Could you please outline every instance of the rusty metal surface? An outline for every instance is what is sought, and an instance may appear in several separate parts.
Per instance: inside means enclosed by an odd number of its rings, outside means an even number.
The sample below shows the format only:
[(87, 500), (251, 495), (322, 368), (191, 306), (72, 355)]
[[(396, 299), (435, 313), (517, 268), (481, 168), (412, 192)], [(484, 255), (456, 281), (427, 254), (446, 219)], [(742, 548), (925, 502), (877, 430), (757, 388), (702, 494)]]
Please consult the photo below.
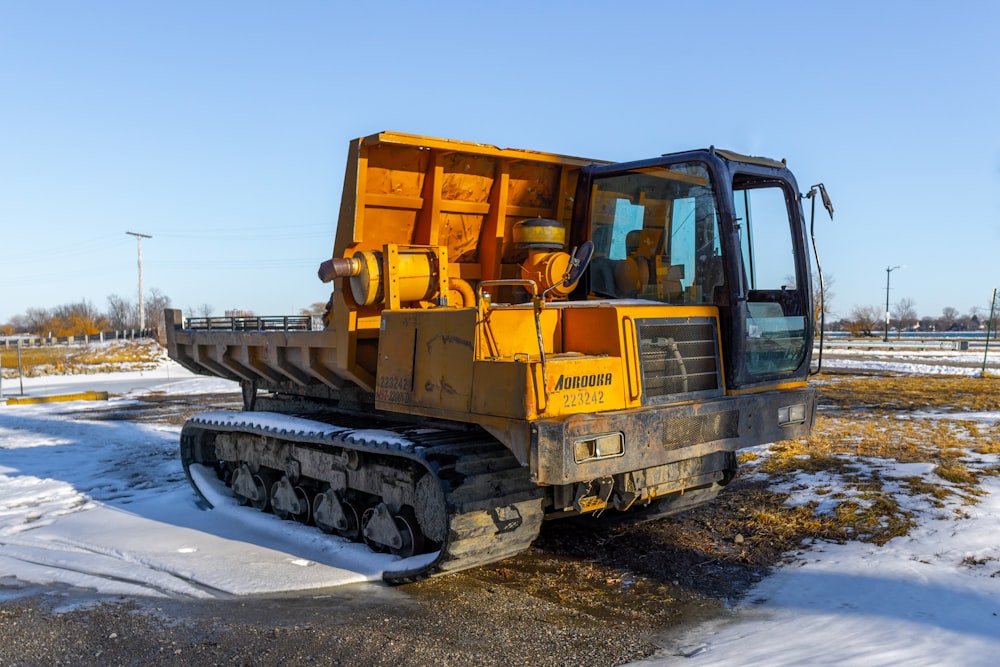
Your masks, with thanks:
[[(532, 427), (532, 472), (539, 484), (564, 484), (595, 479), (629, 470), (640, 470), (722, 451), (730, 451), (809, 434), (815, 413), (816, 390), (809, 388), (776, 391), (697, 402), (599, 414), (574, 415), (564, 420), (539, 420)], [(625, 434), (625, 450), (622, 456), (577, 464), (574, 458), (574, 440), (592, 435), (617, 432)], [(777, 408), (800, 403), (806, 405), (807, 422), (783, 427), (777, 425)]]
[(303, 388), (323, 386), (333, 389), (340, 389), (345, 383), (338, 374), (335, 335), (330, 331), (276, 330), (219, 330), (182, 328), (183, 323), (179, 310), (166, 310), (166, 330), (169, 355), (188, 370), (198, 374), (216, 376), (253, 385), (258, 388), (278, 391), (291, 385)]

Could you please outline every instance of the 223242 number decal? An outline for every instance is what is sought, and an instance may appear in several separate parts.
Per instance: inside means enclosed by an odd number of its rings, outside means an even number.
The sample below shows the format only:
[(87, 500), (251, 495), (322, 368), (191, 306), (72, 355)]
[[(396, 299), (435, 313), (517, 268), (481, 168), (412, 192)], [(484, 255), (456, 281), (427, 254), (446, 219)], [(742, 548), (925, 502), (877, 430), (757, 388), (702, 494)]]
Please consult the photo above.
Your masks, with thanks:
[(589, 392), (574, 392), (563, 394), (563, 408), (573, 408), (592, 405), (603, 404), (605, 399), (603, 389)]

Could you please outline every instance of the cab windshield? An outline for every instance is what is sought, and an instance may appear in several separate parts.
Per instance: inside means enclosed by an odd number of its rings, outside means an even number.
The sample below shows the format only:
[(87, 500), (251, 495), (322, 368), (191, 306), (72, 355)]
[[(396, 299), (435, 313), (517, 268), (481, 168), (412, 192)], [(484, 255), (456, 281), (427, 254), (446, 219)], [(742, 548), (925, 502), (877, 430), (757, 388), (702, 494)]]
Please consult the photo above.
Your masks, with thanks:
[(590, 223), (595, 252), (591, 268), (591, 291), (608, 297), (650, 299), (678, 305), (715, 303), (724, 283), (717, 207), (708, 168), (698, 161), (664, 166), (648, 167), (596, 178), (593, 183)]

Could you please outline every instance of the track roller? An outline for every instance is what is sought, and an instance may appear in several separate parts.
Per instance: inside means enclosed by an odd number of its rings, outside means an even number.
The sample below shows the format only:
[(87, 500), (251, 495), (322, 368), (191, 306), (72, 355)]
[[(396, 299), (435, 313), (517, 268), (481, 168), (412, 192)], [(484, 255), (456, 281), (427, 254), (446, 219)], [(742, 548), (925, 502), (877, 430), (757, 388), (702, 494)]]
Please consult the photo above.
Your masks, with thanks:
[(377, 551), (389, 551), (394, 554), (406, 557), (419, 553), (423, 546), (423, 538), (412, 510), (406, 509), (394, 515), (383, 501), (382, 502), (364, 511), (361, 524), (363, 539), (370, 548)]
[(316, 525), (325, 533), (335, 533), (351, 539), (357, 539), (360, 534), (360, 522), (358, 514), (353, 505), (345, 501), (341, 501), (337, 493), (329, 487), (316, 495), (313, 502), (313, 518)]
[(391, 548), (391, 552), (395, 555), (406, 558), (421, 553), (424, 547), (424, 539), (422, 534), (419, 529), (419, 525), (413, 511), (408, 508), (405, 508), (393, 517), (398, 532), (402, 540), (401, 546), (396, 548)]
[(232, 479), (232, 490), (241, 504), (250, 505), (261, 511), (266, 511), (270, 503), (269, 492), (270, 486), (267, 482), (266, 473), (254, 473), (247, 463), (243, 463), (234, 473)]
[(302, 523), (308, 523), (310, 517), (311, 505), (306, 491), (301, 486), (295, 486), (288, 477), (284, 476), (279, 481), (274, 483), (271, 488), (271, 500), (273, 512), (278, 516), (284, 519), (293, 519)]

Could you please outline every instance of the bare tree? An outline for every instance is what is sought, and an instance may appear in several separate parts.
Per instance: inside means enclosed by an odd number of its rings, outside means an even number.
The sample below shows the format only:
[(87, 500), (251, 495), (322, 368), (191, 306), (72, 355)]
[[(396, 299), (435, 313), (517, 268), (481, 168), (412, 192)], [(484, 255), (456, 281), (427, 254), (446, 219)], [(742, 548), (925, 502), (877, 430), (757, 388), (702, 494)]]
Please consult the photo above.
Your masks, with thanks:
[(201, 317), (206, 318), (212, 317), (213, 306), (207, 303), (202, 303), (198, 308), (193, 310)]
[(132, 320), (133, 305), (128, 300), (116, 294), (113, 294), (107, 297), (108, 307), (106, 315), (109, 325), (113, 330), (120, 331), (135, 327)]
[(49, 312), (43, 308), (28, 308), (24, 316), (24, 324), (27, 332), (40, 336), (45, 336), (47, 332), (46, 329), (51, 320)]
[(883, 314), (879, 306), (855, 306), (852, 310), (848, 325), (848, 331), (854, 335), (873, 336), (874, 332), (881, 322)]
[(27, 333), (31, 331), (25, 315), (21, 314), (17, 314), (11, 318), (9, 323), (13, 328), (13, 333)]
[(938, 329), (944, 331), (950, 329), (956, 322), (960, 314), (956, 308), (950, 306), (942, 309), (942, 315), (939, 321)]
[(991, 314), (992, 316), (992, 332), (996, 333), (1000, 330), (1000, 326), (998, 326), (998, 319), (1000, 319), (1000, 293), (996, 293), (996, 303), (988, 302), (984, 309), (983, 317), (987, 322), (989, 326)]
[(51, 309), (37, 308), (29, 308), (25, 314), (11, 318), (11, 325), (15, 330), (40, 336), (71, 336), (95, 334), (108, 327), (107, 319), (88, 300), (84, 299), (79, 302), (61, 305)]
[(814, 317), (818, 326), (822, 315), (827, 321), (833, 316), (832, 304), (835, 297), (835, 293), (832, 288), (836, 281), (832, 274), (823, 274), (823, 290), (820, 289), (820, 281), (818, 273), (814, 273), (812, 280), (812, 292)]
[(170, 307), (171, 303), (170, 298), (163, 294), (158, 289), (152, 288), (145, 300), (146, 304), (146, 324), (147, 328), (154, 332), (159, 332), (162, 328), (164, 321), (164, 310)]
[(892, 311), (892, 316), (900, 330), (914, 326), (917, 323), (918, 317), (915, 307), (916, 303), (914, 299), (910, 298), (903, 298), (893, 304)]
[(321, 315), (325, 313), (327, 306), (327, 304), (323, 302), (315, 302), (307, 308), (302, 308), (300, 311), (300, 315)]
[[(19, 333), (28, 333), (44, 337), (49, 336), (57, 337), (90, 335), (111, 329), (120, 330), (136, 327), (138, 320), (138, 306), (123, 297), (113, 294), (107, 297), (108, 308), (106, 313), (98, 310), (93, 303), (85, 299), (75, 303), (64, 304), (50, 309), (38, 308), (29, 308), (25, 314), (12, 317), (9, 324), (12, 330)], [(170, 298), (153, 288), (146, 299), (149, 306), (149, 326), (159, 328), (163, 321), (163, 310), (170, 307)]]

